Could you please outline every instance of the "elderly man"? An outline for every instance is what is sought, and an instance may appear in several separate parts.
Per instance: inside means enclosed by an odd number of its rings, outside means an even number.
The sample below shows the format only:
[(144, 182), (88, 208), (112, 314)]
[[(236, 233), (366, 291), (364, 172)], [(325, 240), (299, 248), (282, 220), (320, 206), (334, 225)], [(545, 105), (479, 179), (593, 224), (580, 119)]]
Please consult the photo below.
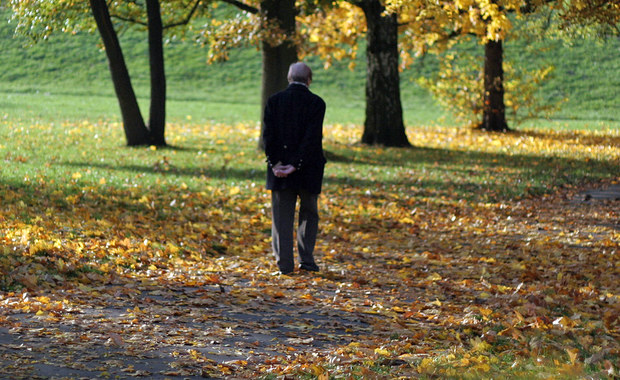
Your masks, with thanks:
[(282, 274), (291, 274), (295, 269), (293, 249), (294, 243), (293, 235), (296, 203), (299, 197), (300, 203), (299, 218), (297, 232), (297, 246), (300, 262), (299, 269), (313, 271), (319, 270), (313, 254), (319, 222), (317, 202), (321, 190), (324, 167), (326, 162), (322, 147), (322, 127), (326, 106), (324, 101), (309, 90), (312, 79), (312, 71), (305, 63), (297, 62), (290, 66), (288, 74), (289, 86), (284, 90), (271, 96), (267, 102), (264, 114), (264, 128), (263, 139), (268, 166), (267, 173), (267, 187), (272, 193), (272, 230), (273, 248), (277, 264)]

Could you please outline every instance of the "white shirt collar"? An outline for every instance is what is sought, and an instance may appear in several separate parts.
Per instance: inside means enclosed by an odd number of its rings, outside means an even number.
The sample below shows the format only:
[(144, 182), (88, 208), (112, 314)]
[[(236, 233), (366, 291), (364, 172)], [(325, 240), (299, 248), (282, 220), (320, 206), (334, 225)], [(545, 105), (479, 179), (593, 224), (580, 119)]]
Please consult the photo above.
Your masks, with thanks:
[(296, 84), (306, 86), (304, 87), (308, 88), (308, 85), (306, 83), (294, 81), (289, 83), (292, 84)]

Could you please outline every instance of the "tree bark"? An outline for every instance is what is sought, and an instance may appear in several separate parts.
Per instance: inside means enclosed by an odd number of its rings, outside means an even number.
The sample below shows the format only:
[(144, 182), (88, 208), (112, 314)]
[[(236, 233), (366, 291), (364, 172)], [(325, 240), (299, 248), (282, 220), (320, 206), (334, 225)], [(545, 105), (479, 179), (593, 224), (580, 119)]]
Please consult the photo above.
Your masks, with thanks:
[(165, 135), (166, 95), (166, 82), (163, 47), (163, 25), (161, 17), (160, 6), (159, 0), (147, 0), (146, 3), (148, 23), (148, 35), (149, 53), (151, 92), (151, 98), (149, 120), (149, 126), (151, 141), (152, 145), (162, 146), (166, 146)]
[(393, 147), (405, 147), (410, 146), (405, 130), (400, 93), (400, 83), (398, 65), (399, 58), (398, 47), (398, 22), (396, 14), (384, 14), (385, 9), (380, 0), (363, 0), (356, 3), (364, 12), (367, 24), (367, 71), (366, 94), (366, 115), (362, 143), (373, 145), (381, 145)]
[(90, 6), (106, 51), (111, 75), (122, 116), (127, 145), (131, 146), (149, 144), (149, 132), (142, 117), (135, 93), (132, 86), (129, 74), (118, 38), (111, 20), (109, 11), (106, 0), (90, 0)]
[[(281, 45), (273, 46), (266, 42), (262, 42), (262, 75), (261, 98), (261, 137), (259, 140), (259, 147), (263, 148), (262, 144), (263, 124), (262, 125), (264, 109), (268, 99), (271, 95), (288, 87), (287, 73), (290, 65), (298, 60), (297, 49), (293, 42), (286, 40)], [(260, 12), (270, 21), (275, 21), (285, 32), (289, 36), (295, 35), (295, 17), (297, 12), (294, 0), (263, 0), (260, 4)]]
[(485, 46), (484, 79), (484, 96), (483, 119), (479, 127), (481, 129), (489, 131), (508, 131), (509, 129), (506, 120), (505, 113), (503, 77), (504, 77), (503, 66), (503, 50), (502, 41), (488, 41)]

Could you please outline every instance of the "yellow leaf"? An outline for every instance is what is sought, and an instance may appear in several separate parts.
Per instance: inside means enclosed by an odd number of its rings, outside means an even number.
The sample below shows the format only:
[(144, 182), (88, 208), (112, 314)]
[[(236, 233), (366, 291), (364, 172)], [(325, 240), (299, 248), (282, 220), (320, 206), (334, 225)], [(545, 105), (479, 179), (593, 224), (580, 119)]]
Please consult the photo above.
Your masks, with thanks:
[(570, 319), (565, 316), (563, 316), (553, 321), (553, 325), (556, 326), (566, 329), (576, 326), (576, 322)]
[(178, 254), (180, 252), (180, 248), (172, 243), (168, 243), (166, 246), (166, 250), (170, 253), (174, 255)]
[(389, 356), (390, 354), (391, 353), (387, 350), (382, 348), (377, 348), (373, 351), (377, 354), (384, 356)]
[(572, 364), (574, 365), (577, 359), (578, 359), (579, 351), (577, 348), (566, 348), (566, 351)]
[(483, 340), (479, 338), (474, 338), (476, 339), (471, 339), (470, 342), (472, 346), (472, 350), (480, 353), (485, 352), (486, 352), (493, 347), (490, 344)]
[(400, 218), (399, 222), (405, 224), (415, 224), (415, 221), (408, 217), (405, 217), (401, 219)]

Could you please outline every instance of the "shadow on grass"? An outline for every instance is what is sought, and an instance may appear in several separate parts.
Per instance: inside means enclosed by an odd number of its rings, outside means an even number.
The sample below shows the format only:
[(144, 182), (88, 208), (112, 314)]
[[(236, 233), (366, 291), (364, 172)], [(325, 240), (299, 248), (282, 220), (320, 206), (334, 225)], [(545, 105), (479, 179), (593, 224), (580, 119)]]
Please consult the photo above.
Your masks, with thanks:
[[(326, 153), (328, 164), (324, 181), (326, 186), (338, 186), (356, 187), (361, 189), (406, 186), (416, 188), (399, 192), (403, 197), (438, 197), (486, 201), (504, 199), (517, 199), (525, 196), (540, 195), (553, 190), (556, 186), (571, 185), (616, 175), (618, 163), (609, 161), (503, 153), (469, 152), (430, 148), (384, 149), (343, 146), (332, 146)], [(89, 161), (66, 161), (55, 165), (79, 168), (94, 168), (113, 171), (123, 171), (168, 176), (222, 179), (226, 180), (263, 182), (265, 175), (265, 169), (259, 160), (253, 168), (239, 168), (234, 166), (234, 162), (223, 161), (221, 166), (180, 166), (159, 161), (151, 165), (139, 164), (116, 165)], [(384, 168), (388, 171), (402, 171), (387, 175), (380, 173), (372, 176), (370, 172), (372, 167)], [(612, 142), (594, 137), (587, 137), (593, 146)], [(539, 132), (514, 132), (525, 135), (542, 136)], [(175, 149), (193, 149), (180, 147)]]
[(242, 169), (233, 167), (226, 163), (219, 167), (181, 167), (173, 165), (158, 164), (152, 165), (115, 165), (92, 162), (62, 162), (57, 165), (79, 168), (95, 168), (114, 171), (124, 171), (138, 173), (145, 173), (156, 174), (164, 176), (178, 176), (218, 178), (224, 179), (247, 180), (256, 180), (263, 179), (265, 175), (263, 168), (259, 169)]
[(620, 146), (620, 136), (598, 135), (587, 135), (579, 134), (578, 131), (573, 133), (566, 132), (562, 133), (554, 133), (543, 131), (535, 131), (532, 130), (528, 131), (518, 131), (508, 132), (514, 135), (519, 136), (529, 137), (537, 139), (552, 139), (558, 141), (566, 142), (578, 140), (580, 145), (594, 146), (603, 145)]

